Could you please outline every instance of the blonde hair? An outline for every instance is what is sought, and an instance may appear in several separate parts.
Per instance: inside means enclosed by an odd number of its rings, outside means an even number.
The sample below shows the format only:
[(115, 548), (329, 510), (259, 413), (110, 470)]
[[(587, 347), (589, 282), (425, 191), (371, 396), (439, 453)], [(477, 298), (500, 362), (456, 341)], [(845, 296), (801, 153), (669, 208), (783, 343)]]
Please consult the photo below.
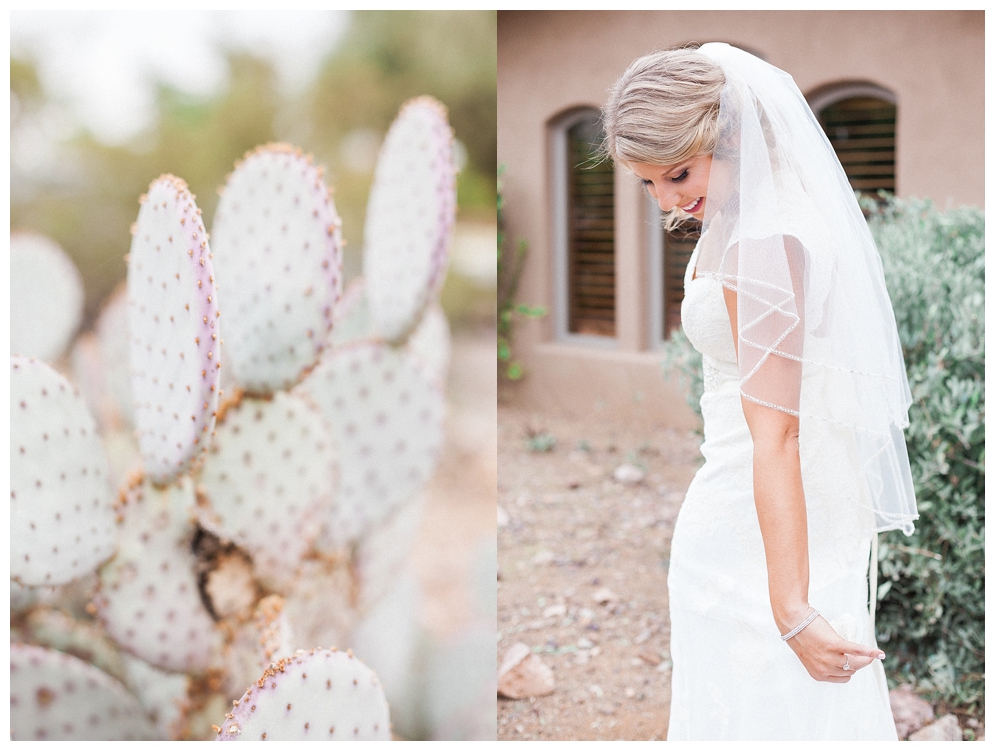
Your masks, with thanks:
[[(634, 61), (610, 89), (608, 99), (602, 110), (602, 120), (605, 136), (601, 151), (605, 157), (622, 164), (637, 162), (656, 165), (671, 165), (695, 156), (713, 154), (717, 140), (720, 97), (726, 79), (720, 66), (691, 47), (651, 53)], [(677, 209), (667, 214), (665, 226), (670, 229), (688, 216)]]

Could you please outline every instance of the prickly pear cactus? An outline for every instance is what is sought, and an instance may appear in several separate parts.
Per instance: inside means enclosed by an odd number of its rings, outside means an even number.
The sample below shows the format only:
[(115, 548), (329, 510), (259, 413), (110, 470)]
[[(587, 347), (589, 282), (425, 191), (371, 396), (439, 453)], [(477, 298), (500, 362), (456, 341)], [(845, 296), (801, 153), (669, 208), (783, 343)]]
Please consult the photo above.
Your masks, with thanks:
[(103, 425), (107, 422), (105, 416), (108, 411), (104, 405), (103, 366), (101, 359), (98, 340), (93, 332), (88, 332), (77, 338), (70, 354), (71, 376), (92, 414), (96, 417), (98, 424)]
[(242, 692), (245, 685), (254, 681), (272, 664), (282, 659), (292, 657), (295, 651), (295, 640), (289, 621), (283, 611), (285, 602), (281, 595), (271, 594), (260, 600), (249, 619), (235, 627), (235, 632), (225, 651), (226, 671), (227, 675), (226, 686), (230, 694), (237, 696)]
[(434, 645), (426, 661), (423, 690), (429, 727), (433, 728), (430, 737), (434, 740), (489, 740), (494, 738), (497, 718), (497, 670), (495, 649), (495, 629), (493, 620), (486, 619), (455, 637)]
[(10, 339), (11, 353), (53, 362), (64, 352), (80, 324), (83, 315), (84, 291), (79, 272), (64, 250), (52, 240), (36, 233), (17, 232), (10, 235)]
[(447, 265), (450, 238), (455, 218), (456, 201), (453, 138), (444, 106), (430, 97), (420, 97), (405, 103), (387, 134), (377, 164), (366, 214), (363, 267), (370, 309), (376, 330), (389, 341), (401, 341), (418, 322), (425, 308), (441, 287)]
[(128, 488), (122, 508), (118, 555), (100, 572), (100, 588), (94, 599), (97, 612), (108, 633), (125, 649), (155, 666), (172, 671), (202, 674), (218, 663), (222, 638), (202, 601), (195, 572), (196, 561), (192, 548), (193, 528), (189, 521), (195, 501), (193, 483), (188, 479), (160, 490), (149, 482)]
[(152, 666), (140, 659), (126, 653), (122, 655), (125, 666), (124, 683), (140, 702), (154, 724), (160, 737), (166, 739), (175, 739), (182, 735), (185, 713), (188, 707), (188, 695), (192, 679), (187, 675), (163, 671)]
[(103, 305), (94, 327), (102, 369), (101, 396), (108, 417), (107, 423), (112, 429), (121, 426), (133, 427), (134, 411), (131, 386), (130, 347), (131, 339), (128, 328), (128, 303), (126, 286), (120, 285)]
[(408, 347), (414, 356), (424, 364), (438, 386), (443, 389), (446, 383), (452, 354), (451, 349), (451, 338), (449, 324), (442, 307), (436, 302), (428, 307), (416, 329), (412, 333), (408, 341)]
[(40, 360), (12, 357), (10, 368), (10, 521), (11, 527), (10, 568), (11, 578), (23, 585), (55, 585), (65, 583), (89, 573), (114, 552), (114, 514), (106, 464), (95, 423), (75, 388), (61, 375)]
[(34, 645), (11, 644), (10, 705), (11, 740), (161, 740), (154, 725), (136, 698), (120, 683), (93, 666), (73, 656)]
[(327, 538), (331, 548), (350, 541), (382, 520), (403, 502), (416, 494), (428, 479), (435, 465), (444, 434), (445, 397), (419, 363), (402, 351), (374, 343), (353, 344), (332, 352), (321, 361), (299, 388), (304, 395), (318, 405), (332, 427), (338, 449), (340, 476), (332, 525)]
[(422, 637), (418, 622), (422, 593), (417, 581), (410, 571), (402, 571), (393, 579), (391, 588), (357, 625), (351, 638), (356, 656), (375, 671), (383, 686), (390, 706), (392, 725), (395, 732), (406, 738), (424, 737), (427, 733), (426, 723), (422, 722), (420, 701), (423, 693), (419, 679), (423, 672), (418, 662), (420, 642)]
[(284, 612), (298, 645), (347, 644), (351, 632), (359, 616), (356, 600), (356, 584), (350, 559), (344, 555), (340, 558), (332, 557), (330, 561), (317, 556), (304, 560), (297, 579), (286, 593), (286, 601)]
[(334, 325), (330, 337), (331, 344), (337, 348), (353, 342), (372, 339), (374, 333), (365, 291), (365, 280), (360, 276), (350, 281), (336, 305), (333, 314)]
[(218, 732), (217, 740), (391, 740), (389, 710), (384, 693), (375, 674), (351, 654), (318, 648), (307, 651), (299, 650), (294, 656), (274, 664), (237, 701)]
[(25, 637), (24, 641), (77, 656), (118, 680), (124, 681), (125, 667), (122, 657), (109, 637), (94, 623), (75, 619), (60, 610), (44, 608), (34, 608), (19, 624)]
[[(385, 143), (367, 217), (366, 280), (357, 280), (341, 305), (340, 225), (319, 168), (291, 146), (269, 145), (251, 152), (228, 179), (216, 216), (213, 258), (199, 210), (182, 180), (166, 175), (151, 184), (133, 228), (126, 296), (107, 303), (94, 331), (76, 344), (73, 370), (99, 420), (95, 423), (69, 385), (35, 361), (12, 360), (11, 641), (56, 646), (100, 664), (114, 675), (93, 678), (95, 710), (65, 700), (80, 668), (55, 657), (12, 651), (12, 737), (78, 736), (75, 710), (98, 719), (101, 738), (159, 737), (205, 740), (247, 683), (255, 681), (225, 720), (218, 739), (390, 739), (387, 702), (374, 674), (349, 653), (314, 645), (364, 643), (386, 669), (406, 707), (408, 731), (425, 738), (434, 733), (421, 702), (424, 635), (414, 612), (418, 597), (395, 597), (421, 519), (422, 494), (442, 447), (449, 331), (438, 303), (455, 207), (452, 137), (441, 104), (424, 98), (405, 105)], [(119, 482), (119, 502), (113, 504), (106, 463), (98, 463), (101, 440)], [(25, 659), (46, 682), (14, 685)], [(218, 291), (226, 304), (225, 341), (221, 339)], [(67, 500), (55, 492), (63, 483), (76, 491)], [(102, 479), (102, 497), (85, 483)], [(379, 627), (396, 619), (404, 632)], [(57, 379), (38, 387), (37, 373)], [(222, 402), (222, 374), (230, 397)], [(54, 722), (68, 735), (51, 735)]]
[(422, 520), (425, 503), (424, 494), (418, 493), (395, 510), (383, 521), (367, 532), (357, 544), (353, 558), (353, 569), (358, 585), (360, 607), (365, 610), (371, 607), (387, 594), (404, 570)]
[(229, 178), (219, 202), (213, 229), (218, 272), (225, 281), (226, 304), (231, 306), (226, 336), (236, 381), (250, 392), (267, 393), (293, 385), (304, 371), (317, 361), (332, 325), (332, 312), (341, 291), (341, 252), (340, 221), (319, 169), (300, 151), (284, 144), (268, 144), (246, 155)]
[(198, 517), (202, 526), (223, 539), (236, 543), (252, 557), (257, 575), (263, 582), (276, 587), (294, 578), (296, 569), (317, 533), (316, 519), (319, 504), (328, 504), (332, 491), (334, 461), (331, 436), (319, 413), (300, 398), (284, 392), (278, 392), (269, 400), (245, 398), (227, 407), (211, 448), (198, 475), (203, 501), (198, 507)]
[[(417, 325), (408, 337), (405, 348), (423, 363), (441, 389), (445, 384), (451, 357), (451, 334), (448, 321), (441, 305), (435, 300), (429, 304)], [(334, 317), (335, 321), (331, 337), (331, 344), (337, 348), (353, 343), (377, 341), (378, 337), (371, 316), (366, 290), (366, 280), (362, 277), (357, 277), (350, 282), (335, 308)]]
[(166, 174), (153, 182), (142, 201), (132, 240), (128, 264), (129, 331), (132, 338), (130, 352), (136, 428), (146, 473), (155, 482), (165, 484), (185, 471), (200, 452), (206, 448), (213, 429), (219, 394), (220, 338), (217, 292), (207, 234), (193, 197), (182, 180)]

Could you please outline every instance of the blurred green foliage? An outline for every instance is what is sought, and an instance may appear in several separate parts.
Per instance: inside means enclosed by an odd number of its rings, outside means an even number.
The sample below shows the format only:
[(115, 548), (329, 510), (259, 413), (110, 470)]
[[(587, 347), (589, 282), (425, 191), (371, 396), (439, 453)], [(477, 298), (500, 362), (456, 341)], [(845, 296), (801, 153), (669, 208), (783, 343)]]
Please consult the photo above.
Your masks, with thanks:
[(906, 436), (920, 516), (912, 537), (890, 531), (881, 544), (877, 626), (880, 643), (888, 655), (886, 666), (890, 678), (914, 684), (921, 693), (961, 713), (984, 714), (985, 474), (984, 214), (980, 208), (964, 208), (939, 212), (929, 201), (888, 198), (882, 202), (866, 202), (870, 226), (879, 247), (903, 347), (913, 399)]
[[(701, 411), (700, 400), (704, 390), (702, 356), (691, 344), (681, 327), (672, 331), (670, 337), (664, 344), (664, 356), (662, 364), (665, 379), (669, 380), (674, 377), (678, 378), (686, 390), (686, 402), (695, 414), (701, 417)], [(696, 430), (701, 433), (700, 427)]]
[[(138, 213), (138, 198), (158, 175), (168, 172), (183, 178), (194, 192), (209, 229), (220, 189), (237, 159), (258, 145), (280, 139), (313, 154), (317, 163), (327, 167), (326, 182), (332, 187), (346, 242), (346, 277), (359, 274), (365, 206), (372, 178), (372, 161), (358, 168), (343, 157), (343, 141), (356, 130), (369, 134), (376, 146), (405, 100), (428, 93), (447, 106), (456, 138), (466, 149), (466, 162), (458, 178), (459, 219), (494, 221), (496, 173), (496, 13), (492, 11), (352, 12), (349, 29), (330, 52), (313, 84), (299, 96), (285, 95), (269, 60), (241, 53), (229, 53), (230, 86), (217, 97), (204, 100), (159, 83), (157, 93), (159, 119), (153, 130), (122, 146), (107, 146), (83, 131), (58, 145), (57, 167), (44, 172), (11, 169), (11, 228), (37, 231), (58, 241), (80, 268), (86, 290), (86, 328), (102, 302), (126, 274), (124, 258), (130, 246), (130, 228)], [(11, 138), (30, 143), (59, 103), (50, 102), (37, 77), (35, 61), (11, 58)]]
[(526, 440), (526, 450), (532, 453), (547, 453), (552, 451), (556, 446), (557, 442), (555, 436), (546, 432), (530, 433)]

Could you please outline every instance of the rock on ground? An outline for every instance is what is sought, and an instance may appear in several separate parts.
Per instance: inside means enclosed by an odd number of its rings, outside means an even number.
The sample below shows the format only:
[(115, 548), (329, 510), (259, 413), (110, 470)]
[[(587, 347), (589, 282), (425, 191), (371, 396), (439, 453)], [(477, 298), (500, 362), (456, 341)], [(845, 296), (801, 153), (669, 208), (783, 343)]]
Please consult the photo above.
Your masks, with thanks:
[(963, 733), (960, 727), (956, 716), (948, 713), (935, 722), (922, 728), (909, 736), (909, 741), (963, 741)]
[(914, 693), (910, 685), (901, 685), (890, 692), (891, 706), (899, 739), (904, 740), (913, 733), (934, 720), (935, 716), (932, 706), (926, 701)]
[(506, 654), (499, 669), (498, 684), (498, 693), (506, 698), (517, 699), (549, 695), (555, 690), (555, 681), (552, 671), (537, 655), (533, 654), (526, 644), (519, 642), (511, 647)]

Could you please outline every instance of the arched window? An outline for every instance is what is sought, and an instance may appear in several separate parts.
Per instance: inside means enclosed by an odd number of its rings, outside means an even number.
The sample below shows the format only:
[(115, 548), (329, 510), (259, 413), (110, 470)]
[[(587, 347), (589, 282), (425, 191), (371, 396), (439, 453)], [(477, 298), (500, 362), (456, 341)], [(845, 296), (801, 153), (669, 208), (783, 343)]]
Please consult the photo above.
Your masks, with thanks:
[(615, 228), (614, 171), (611, 162), (599, 160), (597, 151), (603, 136), (600, 124), (600, 112), (592, 107), (575, 111), (560, 119), (553, 127), (554, 231), (556, 248), (557, 338), (566, 339), (611, 338), (615, 336), (615, 262), (614, 244)]
[(897, 104), (894, 94), (879, 86), (867, 83), (855, 83), (823, 88), (809, 97), (810, 104), (836, 152), (853, 188), (863, 192), (874, 193), (881, 189), (893, 193), (896, 189), (896, 176), (895, 167)]

